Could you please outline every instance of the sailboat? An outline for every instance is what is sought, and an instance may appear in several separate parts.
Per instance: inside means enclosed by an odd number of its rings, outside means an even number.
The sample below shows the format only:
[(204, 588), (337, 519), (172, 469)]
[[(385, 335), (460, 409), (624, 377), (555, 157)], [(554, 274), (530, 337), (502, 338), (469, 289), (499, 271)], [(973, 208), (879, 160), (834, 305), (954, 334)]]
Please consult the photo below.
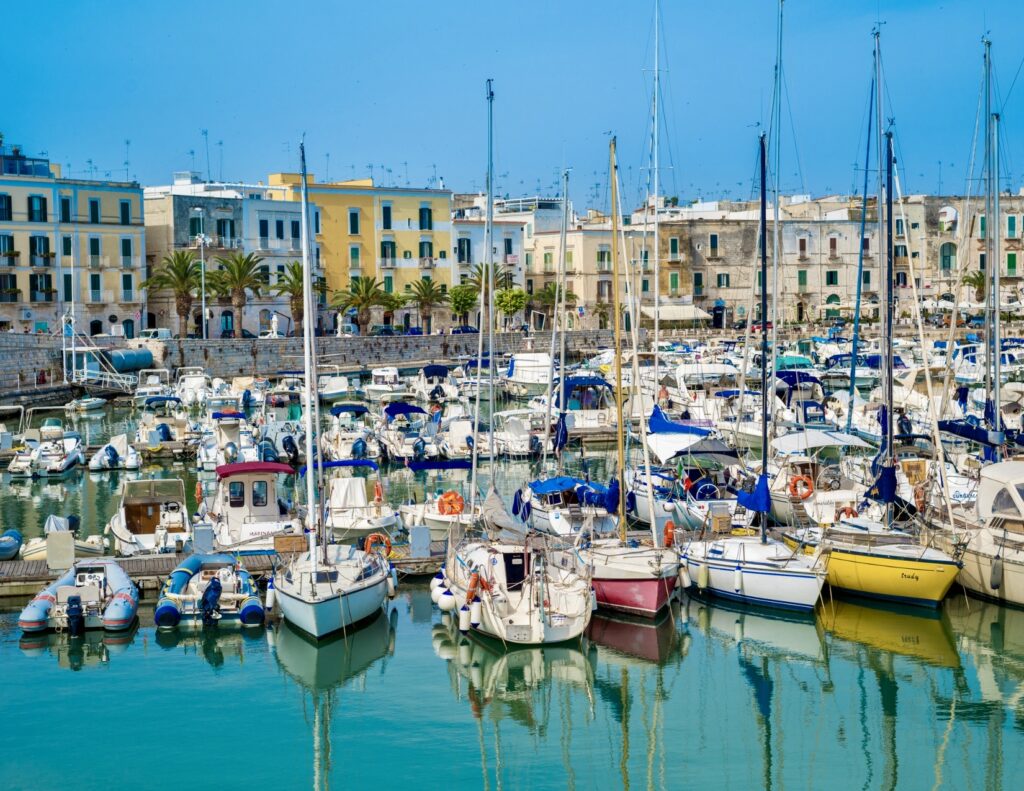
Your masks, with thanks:
[[(697, 588), (723, 598), (747, 603), (801, 611), (812, 611), (819, 600), (825, 579), (825, 570), (818, 557), (810, 557), (787, 549), (784, 543), (767, 538), (767, 521), (771, 506), (767, 467), (765, 461), (768, 444), (768, 400), (762, 398), (761, 427), (761, 469), (752, 491), (741, 491), (737, 497), (738, 503), (750, 517), (758, 515), (761, 535), (732, 536), (731, 520), (724, 520), (728, 534), (703, 540), (692, 540), (683, 547), (681, 559), (686, 568), (684, 582), (696, 580)], [(767, 250), (766, 141), (763, 133), (759, 143), (761, 187), (760, 224), (761, 282), (767, 284)], [(768, 356), (767, 288), (762, 288), (760, 302), (762, 360)], [(768, 366), (761, 365), (761, 393), (768, 392)]]
[[(306, 475), (306, 530), (308, 538), (308, 550), (298, 555), (275, 579), (276, 600), (286, 621), (318, 639), (353, 626), (379, 613), (389, 592), (393, 592), (396, 583), (388, 562), (372, 545), (369, 537), (364, 548), (327, 543), (323, 518), (317, 497), (317, 477), (311, 468)], [(314, 304), (311, 278), (306, 164), (304, 142), (300, 146), (301, 170), (301, 221), (304, 294), (306, 304)], [(303, 389), (306, 459), (314, 459), (315, 433), (313, 387)], [(305, 321), (303, 329), (305, 382), (316, 382), (312, 321)]]

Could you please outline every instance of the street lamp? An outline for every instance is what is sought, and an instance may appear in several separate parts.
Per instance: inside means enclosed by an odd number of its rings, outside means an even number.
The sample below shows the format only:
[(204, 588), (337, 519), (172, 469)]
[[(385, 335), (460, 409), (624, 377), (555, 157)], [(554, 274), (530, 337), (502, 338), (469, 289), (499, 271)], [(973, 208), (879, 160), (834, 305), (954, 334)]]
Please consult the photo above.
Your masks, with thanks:
[(205, 282), (205, 252), (206, 238), (204, 234), (204, 209), (201, 207), (193, 207), (192, 211), (198, 213), (200, 226), (197, 238), (200, 247), (201, 269), (201, 299), (202, 321), (202, 339), (207, 341), (207, 316)]

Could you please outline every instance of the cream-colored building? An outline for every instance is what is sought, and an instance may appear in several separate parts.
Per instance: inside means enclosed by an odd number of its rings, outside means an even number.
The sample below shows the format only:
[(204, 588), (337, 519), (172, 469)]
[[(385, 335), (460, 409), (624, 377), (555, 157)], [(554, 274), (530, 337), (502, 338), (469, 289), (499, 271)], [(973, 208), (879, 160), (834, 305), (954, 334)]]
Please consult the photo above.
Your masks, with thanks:
[(58, 332), (62, 316), (73, 309), (77, 331), (87, 334), (114, 333), (134, 337), (146, 325), (145, 296), (141, 288), (145, 243), (142, 190), (137, 183), (61, 177), (60, 167), (43, 157), (28, 157), (20, 147), (0, 144), (0, 331)]

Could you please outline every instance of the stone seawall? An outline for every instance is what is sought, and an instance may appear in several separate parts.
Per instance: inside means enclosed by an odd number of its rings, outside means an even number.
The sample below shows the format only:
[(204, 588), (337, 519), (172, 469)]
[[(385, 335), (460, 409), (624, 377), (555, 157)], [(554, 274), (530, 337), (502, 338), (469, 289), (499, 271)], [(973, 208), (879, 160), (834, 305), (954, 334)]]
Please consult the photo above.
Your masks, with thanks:
[(53, 382), (62, 382), (61, 351), (60, 336), (6, 333), (0, 333), (0, 393), (10, 393), (37, 387), (50, 387)]
[[(185, 366), (203, 366), (211, 376), (223, 378), (301, 369), (303, 365), (301, 338), (286, 339), (189, 340), (130, 342), (151, 349), (154, 355), (154, 365), (173, 369)], [(452, 335), (351, 338), (317, 337), (318, 363), (322, 365), (337, 365), (347, 370), (365, 369), (383, 365), (406, 366), (477, 356), (479, 335)], [(533, 333), (528, 337), (516, 332), (496, 334), (494, 341), (495, 355), (529, 350), (543, 352), (549, 351), (550, 333)], [(589, 353), (612, 344), (612, 332), (607, 330), (567, 332), (566, 346), (568, 353)]]

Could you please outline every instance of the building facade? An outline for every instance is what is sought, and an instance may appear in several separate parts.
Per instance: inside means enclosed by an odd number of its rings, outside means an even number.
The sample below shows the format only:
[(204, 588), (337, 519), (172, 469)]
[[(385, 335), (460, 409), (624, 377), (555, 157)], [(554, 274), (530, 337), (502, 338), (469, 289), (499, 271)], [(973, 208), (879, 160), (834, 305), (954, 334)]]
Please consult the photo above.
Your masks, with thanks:
[[(176, 250), (190, 250), (205, 260), (207, 274), (220, 268), (217, 259), (237, 253), (259, 256), (266, 285), (256, 294), (249, 292), (241, 316), (236, 316), (229, 299), (207, 297), (209, 338), (240, 337), (247, 333), (257, 334), (270, 330), (276, 315), (279, 333), (294, 331), (289, 296), (276, 294), (274, 289), (290, 262), (301, 260), (301, 211), (299, 205), (291, 201), (272, 199), (266, 186), (231, 183), (204, 182), (195, 173), (176, 173), (172, 185), (145, 188), (147, 238), (147, 269), (152, 273), (166, 256)], [(173, 294), (155, 292), (149, 295), (149, 310), (155, 326), (169, 327), (175, 333), (201, 333), (201, 298), (196, 299), (188, 328), (178, 328)], [(316, 312), (307, 310), (322, 330), (326, 316), (326, 293), (320, 292)], [(319, 244), (313, 243), (314, 278), (322, 279)], [(310, 213), (313, 218), (319, 209), (311, 204)]]
[(138, 183), (62, 178), (60, 168), (43, 157), (27, 157), (18, 146), (0, 146), (0, 331), (59, 332), (62, 315), (73, 310), (77, 331), (93, 335), (107, 333), (136, 336), (145, 319), (145, 296), (142, 290), (145, 232), (142, 190)]

